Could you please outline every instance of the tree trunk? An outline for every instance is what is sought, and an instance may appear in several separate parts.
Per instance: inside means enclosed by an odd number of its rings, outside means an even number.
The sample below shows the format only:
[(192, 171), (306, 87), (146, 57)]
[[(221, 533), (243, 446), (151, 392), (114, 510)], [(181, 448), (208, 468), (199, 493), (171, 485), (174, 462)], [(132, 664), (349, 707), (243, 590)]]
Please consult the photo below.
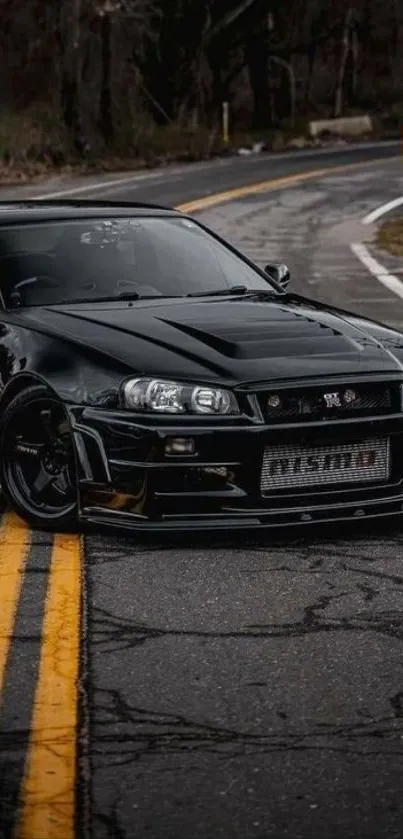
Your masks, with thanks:
[(80, 109), (80, 0), (65, 0), (60, 4), (57, 31), (57, 38), (59, 46), (60, 62), (60, 97), (61, 107), (64, 123), (76, 150), (81, 152), (84, 145)]
[(211, 104), (210, 113), (214, 114), (220, 121), (222, 110), (222, 105), (223, 101), (228, 101), (229, 97), (229, 93), (228, 86), (224, 77), (225, 73), (222, 67), (222, 53), (221, 49), (217, 49), (214, 40), (208, 52), (208, 61), (211, 74)]
[(293, 67), (290, 62), (273, 55), (270, 60), (281, 68), (279, 77), (279, 88), (276, 105), (277, 116), (281, 119), (289, 119), (293, 128), (295, 123), (296, 103), (296, 81)]
[(341, 48), (339, 65), (337, 77), (337, 82), (335, 94), (334, 111), (334, 117), (338, 119), (342, 114), (344, 102), (344, 93), (346, 73), (351, 47), (352, 19), (352, 8), (350, 7), (347, 11), (345, 18), (341, 43)]
[(274, 111), (273, 96), (270, 87), (270, 70), (269, 51), (267, 39), (267, 33), (262, 26), (252, 32), (247, 41), (245, 51), (245, 55), (253, 99), (254, 110), (253, 117), (253, 128), (268, 128), (273, 124), (274, 118)]
[(110, 14), (106, 13), (100, 18), (101, 54), (101, 86), (99, 108), (99, 128), (106, 146), (110, 144), (114, 137), (114, 131), (112, 107), (111, 79), (112, 61), (112, 22)]
[(309, 110), (310, 104), (311, 93), (314, 70), (316, 60), (317, 50), (316, 46), (312, 46), (308, 53), (308, 70), (305, 87), (304, 98), (304, 111), (306, 112)]
[(346, 72), (347, 80), (346, 90), (347, 100), (349, 104), (354, 104), (357, 98), (358, 76), (359, 45), (358, 35), (356, 30), (353, 30), (351, 37), (351, 45), (349, 65)]

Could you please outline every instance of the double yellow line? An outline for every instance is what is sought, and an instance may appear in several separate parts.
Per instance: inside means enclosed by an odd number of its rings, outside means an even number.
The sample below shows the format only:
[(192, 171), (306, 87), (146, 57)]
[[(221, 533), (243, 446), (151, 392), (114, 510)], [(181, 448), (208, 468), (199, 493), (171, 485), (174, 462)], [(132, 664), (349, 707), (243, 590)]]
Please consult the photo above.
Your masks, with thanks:
[[(20, 806), (15, 839), (75, 839), (75, 796), (77, 723), (80, 638), (81, 537), (57, 534), (53, 541), (42, 631), (39, 667), (30, 730), (30, 737), (24, 776), (20, 796)], [(31, 544), (31, 531), (15, 514), (8, 512), (3, 517), (0, 533), (0, 699), (15, 622)]]
[[(43, 623), (38, 675), (31, 721), (29, 746), (20, 798), (21, 803), (15, 839), (74, 839), (75, 832), (78, 705), (82, 555), (80, 537), (59, 535), (54, 536)], [(27, 526), (13, 513), (5, 513), (0, 529), (0, 703), (9, 652), (32, 536)], [(176, 209), (189, 213), (200, 211), (223, 203), (252, 195), (289, 187), (307, 181), (366, 166), (373, 166), (376, 161), (324, 168), (261, 182), (221, 192), (179, 205)]]

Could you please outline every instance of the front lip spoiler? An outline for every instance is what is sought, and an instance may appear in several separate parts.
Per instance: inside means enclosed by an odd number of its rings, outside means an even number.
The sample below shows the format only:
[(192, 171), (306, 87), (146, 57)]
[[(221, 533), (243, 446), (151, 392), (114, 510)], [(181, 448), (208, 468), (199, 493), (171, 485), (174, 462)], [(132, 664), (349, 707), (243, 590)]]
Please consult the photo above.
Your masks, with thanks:
[(112, 513), (110, 509), (92, 508), (80, 512), (79, 518), (82, 523), (99, 526), (103, 526), (146, 533), (185, 533), (189, 530), (203, 532), (226, 531), (265, 530), (280, 529), (285, 527), (304, 528), (315, 525), (332, 524), (339, 522), (360, 522), (388, 517), (392, 518), (403, 515), (403, 494), (383, 499), (378, 499), (352, 504), (334, 504), (326, 506), (309, 506), (302, 508), (278, 508), (274, 510), (252, 510), (248, 514), (231, 510), (218, 514), (170, 516), (154, 521), (138, 517), (132, 514), (116, 511)]

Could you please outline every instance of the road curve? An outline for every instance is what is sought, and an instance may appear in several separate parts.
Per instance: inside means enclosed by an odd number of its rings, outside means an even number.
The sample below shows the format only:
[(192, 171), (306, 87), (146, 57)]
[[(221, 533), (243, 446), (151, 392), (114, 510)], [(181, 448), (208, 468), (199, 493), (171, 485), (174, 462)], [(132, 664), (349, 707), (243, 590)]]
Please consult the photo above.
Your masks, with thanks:
[(167, 166), (153, 170), (80, 177), (56, 177), (35, 185), (0, 187), (0, 200), (24, 199), (32, 197), (75, 198), (135, 201), (142, 201), (172, 206), (208, 196), (221, 191), (300, 173), (349, 164), (384, 160), (401, 154), (401, 145), (396, 141), (386, 141), (379, 143), (364, 143), (340, 145), (318, 149), (280, 153), (266, 153), (242, 157), (229, 157), (193, 164)]
[[(52, 546), (46, 534), (31, 535), (8, 518), (0, 550), (0, 586), (2, 565), (12, 586), (10, 571), (19, 563), (23, 579), (0, 703), (0, 820), (5, 826), (4, 839), (136, 839), (324, 839), (379, 839), (401, 839), (403, 818), (401, 779), (403, 767), (403, 586), (401, 533), (386, 527), (328, 533), (308, 531), (290, 535), (198, 540), (163, 543), (99, 534), (86, 536), (78, 559), (78, 541), (58, 538)], [(387, 159), (372, 165), (336, 172), (265, 193), (251, 194), (201, 212), (200, 217), (263, 264), (268, 258), (288, 260), (297, 290), (403, 326), (403, 303), (368, 272), (349, 248), (352, 242), (363, 241), (372, 249), (373, 229), (360, 220), (380, 204), (403, 194), (403, 162)], [(152, 200), (175, 204), (195, 197), (188, 184), (169, 183), (166, 192), (161, 182)], [(81, 621), (79, 695), (72, 690), (77, 654), (75, 630)], [(213, 178), (204, 189), (226, 189), (247, 184)], [(260, 160), (249, 183), (273, 177)], [(57, 721), (61, 732), (45, 725), (55, 719), (55, 695), (60, 702)], [(133, 199), (132, 187), (107, 197)], [(70, 735), (76, 709), (78, 741)], [(56, 692), (49, 700), (45, 688), (50, 684)], [(10, 543), (13, 560), (6, 565)]]

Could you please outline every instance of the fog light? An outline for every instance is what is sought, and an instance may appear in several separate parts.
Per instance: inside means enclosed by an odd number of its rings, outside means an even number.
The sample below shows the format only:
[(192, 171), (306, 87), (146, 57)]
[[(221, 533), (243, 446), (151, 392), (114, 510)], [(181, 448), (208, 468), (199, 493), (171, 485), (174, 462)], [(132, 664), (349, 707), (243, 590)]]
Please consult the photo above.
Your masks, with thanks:
[(205, 467), (203, 471), (207, 474), (214, 475), (214, 476), (226, 479), (228, 478), (228, 470), (226, 467), (214, 466), (208, 466), (210, 467)]
[(281, 400), (279, 395), (277, 394), (273, 394), (269, 396), (267, 401), (268, 407), (273, 408), (275, 409), (280, 407), (281, 403)]
[(354, 403), (357, 399), (357, 395), (355, 391), (351, 389), (347, 389), (344, 393), (343, 399), (346, 404), (350, 404)]
[(194, 454), (195, 448), (195, 443), (194, 439), (190, 438), (168, 438), (165, 443), (165, 454), (169, 456), (170, 455), (190, 455)]

